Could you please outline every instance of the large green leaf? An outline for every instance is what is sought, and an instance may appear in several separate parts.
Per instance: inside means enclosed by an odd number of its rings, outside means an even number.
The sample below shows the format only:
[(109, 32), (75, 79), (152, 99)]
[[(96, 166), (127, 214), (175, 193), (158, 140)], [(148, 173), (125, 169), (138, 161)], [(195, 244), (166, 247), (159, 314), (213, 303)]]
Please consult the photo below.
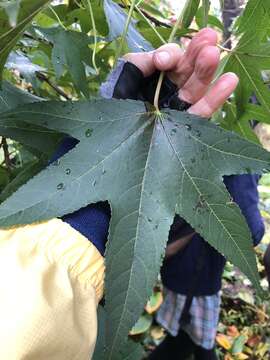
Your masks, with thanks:
[[(97, 340), (92, 360), (107, 360), (106, 353), (106, 311), (102, 306), (98, 306), (98, 333)], [(127, 345), (124, 349), (120, 349), (120, 356), (121, 360), (137, 360), (143, 358), (143, 349), (141, 345), (129, 339)]]
[(237, 118), (240, 118), (243, 114), (249, 101), (251, 95), (255, 93), (265, 112), (270, 115), (270, 94), (268, 86), (263, 82), (262, 71), (270, 69), (270, 47), (268, 42), (266, 42), (266, 36), (269, 30), (270, 12), (270, 2), (262, 0), (249, 0), (243, 13), (236, 23), (237, 25), (237, 33), (241, 38), (237, 45), (229, 54), (225, 61), (226, 65), (223, 72), (230, 71), (236, 73), (239, 77), (240, 81), (236, 91)]
[(250, 33), (254, 34), (265, 33), (266, 29), (267, 21), (269, 22), (270, 18), (270, 2), (263, 0), (249, 0), (244, 10), (243, 14), (239, 17), (239, 21), (237, 23), (238, 27), (237, 29), (237, 33)]
[(265, 111), (270, 115), (270, 92), (268, 86), (263, 81), (262, 74), (262, 70), (266, 70), (270, 69), (270, 43), (260, 43), (256, 35), (243, 36), (234, 50), (229, 54), (224, 68), (224, 72), (230, 71), (236, 73), (240, 80), (240, 82), (236, 91), (236, 99), (238, 118), (244, 111), (245, 107), (249, 100), (252, 93), (255, 93), (258, 100)]
[(106, 314), (105, 310), (103, 306), (99, 305), (97, 310), (98, 318), (98, 331), (96, 343), (92, 360), (106, 360), (105, 357), (105, 336), (106, 318)]
[(68, 70), (74, 82), (74, 84), (87, 98), (89, 93), (87, 82), (85, 64), (91, 65), (91, 51), (89, 46), (93, 41), (93, 39), (84, 33), (70, 30), (64, 30), (61, 26), (53, 28), (47, 29), (38, 28), (38, 31), (44, 35), (53, 43), (52, 60), (56, 75), (58, 79), (62, 76), (65, 70)]
[(7, 10), (7, 6), (3, 6), (3, 2), (0, 2), (0, 78), (2, 73), (3, 68), (9, 53), (12, 49), (16, 43), (19, 37), (38, 12), (42, 10), (45, 5), (51, 1), (49, 0), (20, 0), (20, 7), (16, 14), (16, 24), (13, 28), (10, 24), (9, 18), (10, 14)]
[(109, 240), (106, 257), (106, 359), (123, 359), (126, 349), (128, 332), (135, 323), (149, 297), (159, 271), (170, 226), (176, 212), (182, 216), (213, 246), (244, 272), (258, 289), (259, 285), (256, 263), (249, 231), (244, 219), (237, 205), (233, 203), (222, 181), (222, 176), (250, 172), (259, 173), (270, 166), (270, 155), (259, 146), (202, 119), (178, 111), (165, 111), (161, 118), (155, 118), (154, 114), (146, 112), (142, 102), (111, 100), (94, 100), (90, 102), (47, 102), (26, 105), (1, 115), (4, 121), (21, 121), (65, 133), (80, 140), (79, 144), (54, 165), (50, 166), (23, 186), (0, 206), (0, 223), (2, 227), (47, 219), (72, 212), (88, 204), (102, 200), (109, 200), (112, 211)]
[(19, 89), (7, 82), (3, 82), (2, 89), (0, 92), (0, 132), (1, 136), (9, 137), (27, 146), (45, 154), (50, 155), (62, 137), (54, 131), (43, 128), (34, 124), (32, 125), (23, 121), (10, 118), (9, 121), (1, 117), (1, 113), (14, 108), (20, 105), (36, 102), (40, 102), (42, 99)]
[[(224, 26), (222, 22), (215, 16), (210, 14), (208, 14), (208, 24), (206, 24), (212, 26), (210, 27), (215, 27), (219, 29), (223, 32), (224, 32)], [(204, 21), (204, 16), (205, 16), (203, 7), (200, 7), (197, 12), (196, 15), (196, 22), (199, 27), (199, 28), (203, 28), (205, 26)]]
[(188, 0), (185, 2), (185, 6), (183, 10), (182, 19), (182, 25), (184, 28), (188, 28), (190, 25), (197, 11), (200, 4), (200, 0)]
[[(75, 22), (74, 20), (79, 21), (82, 30), (86, 33), (88, 33), (91, 29), (92, 31), (92, 24), (89, 13), (88, 9), (87, 1), (84, 2), (85, 6), (84, 8), (78, 8), (70, 12), (67, 16), (68, 20), (67, 24), (71, 24)], [(93, 10), (95, 23), (96, 24), (96, 28), (99, 34), (105, 36), (107, 35), (109, 30), (106, 19), (104, 11), (102, 2), (99, 0), (91, 0), (91, 5)]]
[(223, 128), (228, 130), (232, 130), (238, 133), (243, 137), (258, 144), (260, 144), (260, 142), (253, 130), (248, 120), (255, 120), (254, 116), (248, 118), (247, 111), (245, 111), (245, 122), (243, 116), (239, 119), (236, 114), (236, 109), (235, 105), (230, 103), (225, 103), (224, 108), (226, 115), (222, 120), (221, 124)]
[(2, 86), (2, 90), (0, 90), (0, 113), (4, 112), (11, 109), (23, 104), (25, 104), (42, 101), (42, 99), (27, 92), (20, 89), (9, 83), (5, 81)]
[[(107, 20), (109, 27), (109, 40), (113, 40), (119, 38), (123, 33), (127, 19), (127, 15), (120, 6), (111, 0), (104, 0), (104, 10)], [(126, 39), (129, 49), (134, 52), (147, 51), (153, 50), (152, 46), (145, 40), (137, 30), (135, 26), (135, 22), (136, 21), (132, 20), (128, 28)]]
[(250, 120), (254, 120), (265, 123), (270, 124), (270, 118), (269, 114), (262, 106), (253, 104), (246, 104), (244, 113), (243, 113), (239, 119), (239, 122), (242, 122)]
[(0, 197), (0, 202), (2, 202), (6, 199), (13, 193), (21, 186), (24, 184), (35, 175), (43, 169), (48, 161), (48, 159), (46, 162), (46, 158), (44, 158), (39, 159), (41, 160), (35, 159), (27, 164), (21, 169), (20, 170), (18, 174), (13, 180), (8, 182), (5, 186), (1, 192)]

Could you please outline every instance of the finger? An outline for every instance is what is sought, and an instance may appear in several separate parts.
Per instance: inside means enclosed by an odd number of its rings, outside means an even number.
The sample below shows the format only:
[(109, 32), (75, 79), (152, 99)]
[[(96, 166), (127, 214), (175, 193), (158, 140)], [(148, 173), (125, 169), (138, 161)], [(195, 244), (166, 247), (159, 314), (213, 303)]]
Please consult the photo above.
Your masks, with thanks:
[(154, 52), (153, 57), (154, 64), (157, 70), (164, 71), (168, 71), (174, 69), (181, 60), (183, 56), (183, 52), (178, 44), (174, 43), (170, 43), (162, 46)]
[(143, 73), (145, 77), (149, 76), (156, 70), (165, 71), (173, 69), (177, 64), (180, 60), (183, 54), (182, 50), (178, 44), (171, 43), (162, 46), (156, 50), (152, 52), (144, 53), (130, 53), (125, 55), (124, 59), (132, 63), (138, 67)]
[(194, 37), (190, 43), (186, 51), (179, 62), (176, 67), (173, 71), (169, 73), (169, 77), (180, 89), (184, 85), (192, 74), (193, 73), (197, 57), (201, 50), (206, 46), (215, 46), (217, 42), (217, 33), (213, 30), (209, 28), (206, 28), (199, 31)]
[(192, 104), (193, 104), (203, 97), (207, 91), (210, 84), (214, 77), (216, 70), (218, 66), (220, 57), (220, 53), (218, 48), (214, 46), (205, 46), (200, 52), (196, 61), (195, 68), (193, 73), (189, 79), (179, 91), (179, 98)]
[(227, 99), (233, 92), (237, 86), (239, 80), (237, 76), (233, 73), (226, 73), (221, 76), (214, 84), (209, 90), (208, 93), (192, 106), (189, 108), (188, 112), (192, 114), (207, 118), (211, 117), (214, 113), (216, 111), (224, 104)]
[(139, 68), (142, 72), (145, 77), (150, 76), (155, 70), (155, 65), (153, 61), (153, 52), (146, 52), (144, 53), (129, 53), (123, 56), (125, 60), (130, 62)]

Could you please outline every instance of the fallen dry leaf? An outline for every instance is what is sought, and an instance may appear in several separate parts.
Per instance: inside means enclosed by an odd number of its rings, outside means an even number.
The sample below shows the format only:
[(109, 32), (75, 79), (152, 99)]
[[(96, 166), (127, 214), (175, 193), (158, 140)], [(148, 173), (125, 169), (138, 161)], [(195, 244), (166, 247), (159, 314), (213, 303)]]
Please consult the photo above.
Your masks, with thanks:
[(219, 333), (219, 334), (216, 335), (216, 340), (218, 344), (226, 350), (229, 350), (230, 349), (232, 345), (230, 339), (227, 335)]

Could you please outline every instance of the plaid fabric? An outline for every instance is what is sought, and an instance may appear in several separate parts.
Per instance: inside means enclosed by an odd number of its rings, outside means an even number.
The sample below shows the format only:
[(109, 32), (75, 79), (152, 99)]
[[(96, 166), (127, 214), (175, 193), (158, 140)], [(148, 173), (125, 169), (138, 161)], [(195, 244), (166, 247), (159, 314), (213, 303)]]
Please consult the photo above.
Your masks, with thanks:
[(212, 349), (215, 343), (215, 338), (219, 317), (221, 298), (221, 291), (214, 295), (194, 297), (190, 309), (191, 320), (189, 324), (185, 324), (181, 325), (179, 321), (182, 313), (186, 298), (186, 296), (174, 293), (173, 291), (166, 289), (164, 291), (164, 301), (159, 310), (157, 316), (157, 322), (169, 332), (173, 336), (177, 336), (180, 326), (190, 337), (194, 343), (206, 349)]

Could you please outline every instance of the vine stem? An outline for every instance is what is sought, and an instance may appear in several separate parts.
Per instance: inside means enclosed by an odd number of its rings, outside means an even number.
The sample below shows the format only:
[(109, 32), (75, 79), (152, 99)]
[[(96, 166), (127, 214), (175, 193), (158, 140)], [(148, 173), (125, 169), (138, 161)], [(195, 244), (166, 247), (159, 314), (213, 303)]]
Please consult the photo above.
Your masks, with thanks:
[(59, 87), (50, 80), (48, 76), (43, 73), (38, 71), (36, 74), (39, 80), (42, 81), (46, 82), (53, 90), (61, 96), (65, 98), (67, 100), (71, 100), (71, 99), (68, 94), (67, 94)]
[(155, 26), (153, 26), (151, 22), (140, 9), (136, 4), (135, 7), (137, 11), (138, 11), (141, 16), (142, 16), (149, 26), (154, 32), (163, 44), (166, 44), (166, 42), (159, 32), (156, 30)]
[(132, 0), (132, 2), (129, 10), (128, 15), (123, 32), (121, 36), (121, 40), (120, 44), (116, 57), (116, 62), (121, 55), (124, 43), (124, 41), (126, 38), (128, 30), (128, 28), (130, 24), (132, 18), (132, 14), (134, 10), (136, 4), (136, 0)]
[[(154, 106), (156, 110), (156, 112), (159, 116), (161, 114), (159, 108), (158, 102), (159, 100), (160, 92), (163, 80), (164, 80), (165, 72), (161, 72), (159, 77), (155, 93), (154, 100)], [(178, 28), (181, 23), (182, 19), (182, 12), (181, 12), (176, 22), (175, 23), (170, 35), (168, 42), (172, 42), (174, 38)]]
[(136, 6), (138, 6), (145, 0), (140, 0), (138, 1)]
[(91, 19), (92, 24), (93, 28), (94, 40), (94, 47), (92, 57), (92, 63), (97, 75), (99, 74), (99, 71), (96, 64), (96, 59), (97, 41), (97, 33), (95, 21), (94, 15), (92, 7), (90, 0), (87, 0), (87, 2)]
[(61, 27), (66, 31), (67, 31), (67, 29), (59, 17), (57, 13), (53, 8), (52, 6), (49, 6), (49, 8), (54, 15)]

